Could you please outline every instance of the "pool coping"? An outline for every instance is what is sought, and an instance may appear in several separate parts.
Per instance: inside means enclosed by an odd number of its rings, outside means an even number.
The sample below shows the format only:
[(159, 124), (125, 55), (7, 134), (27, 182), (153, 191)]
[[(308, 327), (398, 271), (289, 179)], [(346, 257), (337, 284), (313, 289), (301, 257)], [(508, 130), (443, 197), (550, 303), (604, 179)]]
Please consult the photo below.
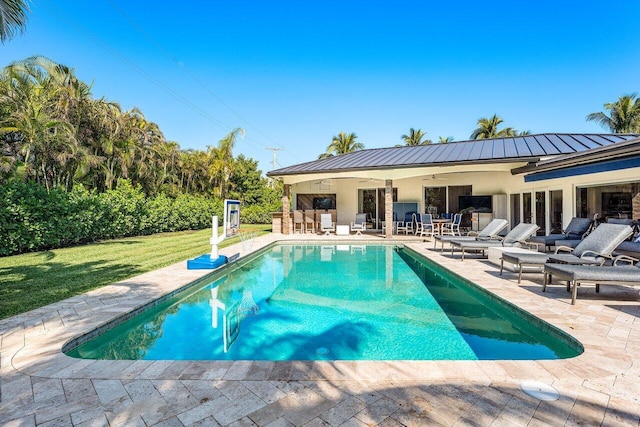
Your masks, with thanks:
[[(138, 307), (212, 273), (205, 270), (187, 270), (184, 262), (141, 275), (7, 319), (0, 321), (0, 372), (25, 375), (39, 378), (108, 380), (157, 379), (248, 381), (363, 381), (399, 384), (419, 381), (442, 382), (464, 382), (489, 385), (496, 382), (517, 384), (521, 381), (535, 379), (563, 389), (585, 388), (619, 399), (640, 413), (640, 396), (637, 378), (640, 371), (640, 315), (637, 298), (631, 301), (579, 298), (575, 306), (570, 306), (570, 298), (562, 286), (552, 286), (544, 295), (534, 276), (517, 285), (513, 274), (500, 279), (498, 269), (482, 260), (453, 258), (432, 250), (430, 242), (424, 244), (422, 240), (397, 238), (386, 242), (403, 244), (417, 252), (576, 338), (585, 347), (582, 355), (569, 359), (554, 360), (410, 361), (303, 361), (281, 362), (246, 361), (115, 361), (74, 359), (61, 352), (65, 343)], [(223, 255), (232, 256), (238, 253), (241, 258), (274, 242), (347, 244), (386, 241), (368, 236), (322, 236), (269, 234), (255, 239), (252, 249), (246, 250), (239, 244), (220, 250)], [(6, 392), (2, 392), (0, 410), (7, 401)]]

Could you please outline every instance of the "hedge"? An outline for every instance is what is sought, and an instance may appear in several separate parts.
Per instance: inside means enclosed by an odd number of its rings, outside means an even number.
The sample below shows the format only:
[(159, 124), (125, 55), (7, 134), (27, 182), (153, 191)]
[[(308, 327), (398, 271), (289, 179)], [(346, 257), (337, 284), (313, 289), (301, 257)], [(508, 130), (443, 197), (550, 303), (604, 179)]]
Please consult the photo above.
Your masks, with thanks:
[[(102, 193), (91, 192), (78, 187), (70, 192), (55, 188), (49, 192), (38, 184), (13, 181), (0, 186), (0, 256), (57, 248), (99, 240), (210, 227), (212, 214), (222, 218), (223, 208), (222, 200), (201, 196), (187, 195), (171, 198), (162, 194), (153, 198), (146, 198), (140, 188), (133, 187), (129, 181), (122, 180), (116, 189)], [(266, 217), (262, 212), (248, 215), (263, 221)]]

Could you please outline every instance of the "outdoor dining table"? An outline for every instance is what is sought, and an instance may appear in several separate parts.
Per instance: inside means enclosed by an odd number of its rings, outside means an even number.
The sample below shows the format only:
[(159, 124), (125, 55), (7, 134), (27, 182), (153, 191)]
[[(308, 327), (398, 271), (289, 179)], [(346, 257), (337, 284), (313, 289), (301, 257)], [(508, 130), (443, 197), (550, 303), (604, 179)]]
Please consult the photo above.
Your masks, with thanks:
[(442, 235), (442, 232), (443, 224), (450, 223), (452, 219), (447, 219), (441, 218), (443, 219), (432, 219), (432, 221), (434, 225), (434, 232), (437, 232), (438, 235)]

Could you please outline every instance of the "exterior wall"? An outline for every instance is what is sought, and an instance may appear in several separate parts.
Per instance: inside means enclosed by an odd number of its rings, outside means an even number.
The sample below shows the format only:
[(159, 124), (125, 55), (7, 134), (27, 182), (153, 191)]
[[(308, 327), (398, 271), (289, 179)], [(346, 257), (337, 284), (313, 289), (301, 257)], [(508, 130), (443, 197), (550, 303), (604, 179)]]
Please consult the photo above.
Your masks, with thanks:
[[(520, 184), (516, 183), (511, 183), (508, 194), (517, 193), (543, 191), (547, 192), (555, 190), (562, 190), (563, 194), (563, 227), (567, 226), (572, 217), (576, 216), (576, 192), (577, 187), (590, 187), (608, 184), (636, 182), (640, 180), (640, 168), (635, 168), (631, 169), (607, 172), (552, 179), (543, 181), (529, 182), (525, 182), (520, 175)], [(590, 200), (591, 205), (600, 206), (600, 200)], [(549, 223), (549, 215), (547, 211), (547, 223)], [(634, 218), (637, 219), (635, 215), (636, 210), (634, 208)], [(596, 210), (601, 211), (601, 208)]]
[[(525, 182), (524, 175), (513, 175), (507, 170), (499, 170), (503, 166), (495, 165), (498, 170), (481, 172), (447, 173), (443, 172), (444, 168), (436, 176), (436, 180), (431, 180), (432, 173), (425, 173), (425, 175), (401, 178), (393, 178), (395, 170), (389, 173), (393, 182), (393, 187), (398, 189), (398, 202), (418, 202), (420, 210), (424, 212), (424, 187), (472, 185), (472, 195), (507, 194), (507, 220), (511, 215), (511, 208), (508, 195), (530, 192), (535, 196), (535, 192), (545, 192), (547, 198), (546, 205), (548, 212), (550, 207), (549, 191), (561, 190), (563, 195), (563, 211), (562, 224), (564, 228), (576, 213), (576, 188), (589, 186), (640, 181), (640, 167), (623, 170), (560, 178), (556, 178), (543, 181)], [(358, 210), (358, 189), (384, 188), (384, 179), (349, 178), (345, 177), (338, 179), (323, 179), (321, 184), (317, 178), (291, 185), (291, 200), (295, 203), (297, 194), (328, 193), (336, 194), (338, 224), (348, 224), (353, 221)], [(640, 194), (633, 199), (634, 207), (634, 219), (640, 212)], [(546, 224), (550, 223), (549, 212), (546, 213)], [(533, 219), (536, 214), (534, 205)]]

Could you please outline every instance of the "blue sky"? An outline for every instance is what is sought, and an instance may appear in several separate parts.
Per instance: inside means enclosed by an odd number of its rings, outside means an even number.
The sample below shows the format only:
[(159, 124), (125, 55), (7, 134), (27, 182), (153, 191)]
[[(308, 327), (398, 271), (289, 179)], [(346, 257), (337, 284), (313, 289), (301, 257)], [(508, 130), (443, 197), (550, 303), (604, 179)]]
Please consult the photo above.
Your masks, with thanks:
[(457, 140), (468, 139), (479, 118), (499, 114), (508, 126), (533, 132), (605, 132), (598, 125), (585, 121), (585, 116), (623, 94), (640, 92), (640, 34), (634, 24), (640, 14), (640, 2), (634, 1), (502, 1), (318, 1), (187, 1), (177, 4), (152, 1), (94, 0), (33, 0), (26, 31), (0, 47), (0, 66), (38, 54), (73, 68), (81, 79), (93, 84), (93, 95), (117, 102), (125, 109), (139, 107), (146, 117), (159, 125), (168, 140), (177, 141), (182, 148), (206, 149), (236, 127), (244, 128), (247, 136), (237, 143), (235, 152), (258, 160), (263, 171), (271, 170), (272, 147), (285, 149), (276, 153), (280, 167), (316, 159), (339, 131), (354, 132), (367, 149), (401, 144), (400, 136), (413, 127), (427, 132), (427, 137), (437, 141), (439, 136), (452, 136)]

